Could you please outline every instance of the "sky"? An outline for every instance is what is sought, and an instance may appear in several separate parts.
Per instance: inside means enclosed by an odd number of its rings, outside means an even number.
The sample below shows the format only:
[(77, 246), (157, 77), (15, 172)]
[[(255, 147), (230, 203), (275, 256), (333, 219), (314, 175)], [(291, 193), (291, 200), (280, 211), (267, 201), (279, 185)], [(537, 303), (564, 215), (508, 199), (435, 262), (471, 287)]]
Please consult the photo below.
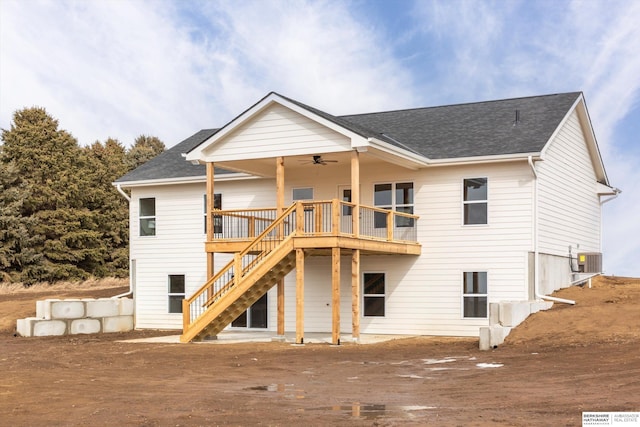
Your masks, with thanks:
[(604, 224), (603, 237), (604, 266), (607, 274), (640, 277), (640, 66), (640, 0), (597, 0), (575, 1), (549, 0), (469, 0), (237, 1), (105, 0), (78, 1), (0, 0), (0, 129), (10, 129), (13, 112), (26, 107), (42, 106), (84, 145), (112, 137), (129, 146), (139, 134), (158, 136), (169, 148), (202, 128), (219, 128), (272, 90), (335, 115), (462, 103), (582, 90), (611, 185), (623, 189), (621, 196), (603, 205)]

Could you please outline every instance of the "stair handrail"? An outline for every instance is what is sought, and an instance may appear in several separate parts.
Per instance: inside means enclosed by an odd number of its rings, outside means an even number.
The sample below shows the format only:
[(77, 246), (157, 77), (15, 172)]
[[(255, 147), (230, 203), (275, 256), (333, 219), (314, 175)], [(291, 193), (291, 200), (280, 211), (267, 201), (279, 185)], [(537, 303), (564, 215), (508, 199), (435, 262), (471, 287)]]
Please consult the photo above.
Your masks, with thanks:
[[(233, 270), (227, 283), (214, 292), (205, 300), (203, 306), (207, 307), (226, 293), (251, 269), (255, 267), (263, 257), (277, 246), (270, 246), (268, 251), (260, 250), (257, 255), (262, 255), (258, 261), (253, 260), (244, 267), (242, 267), (242, 258), (246, 256), (252, 252), (256, 252), (257, 246), (262, 242), (273, 232), (275, 228), (283, 226), (287, 217), (292, 214), (300, 204), (300, 202), (296, 202), (289, 207), (242, 251), (234, 256), (234, 259), (229, 262), (188, 298), (183, 299), (183, 326), (185, 330), (201, 316), (205, 313), (199, 313), (193, 320), (191, 317), (191, 305), (201, 297), (205, 292), (210, 291), (216, 282), (226, 274)], [(272, 241), (276, 242), (280, 242), (286, 237), (295, 233), (295, 227), (289, 227), (289, 232), (285, 235), (283, 232)], [(285, 231), (287, 227), (282, 227), (281, 230)], [(241, 274), (235, 274), (237, 269)]]

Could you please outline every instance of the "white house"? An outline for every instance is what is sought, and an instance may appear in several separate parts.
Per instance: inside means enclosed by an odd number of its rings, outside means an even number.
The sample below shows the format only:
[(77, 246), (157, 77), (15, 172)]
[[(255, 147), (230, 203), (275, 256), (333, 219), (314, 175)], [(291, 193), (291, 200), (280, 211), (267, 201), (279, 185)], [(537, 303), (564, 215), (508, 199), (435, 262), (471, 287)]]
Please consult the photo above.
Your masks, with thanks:
[(344, 116), (334, 116), (272, 92), (221, 128), (202, 130), (116, 181), (114, 185), (130, 190), (131, 273), (135, 291), (136, 328), (183, 328), (182, 340), (200, 339), (228, 327), (267, 329), (277, 335), (295, 331), (297, 342), (303, 342), (305, 332), (331, 332), (335, 343), (345, 332), (357, 339), (360, 333), (477, 336), (481, 327), (489, 326), (489, 303), (536, 300), (577, 280), (578, 274), (601, 271), (601, 205), (619, 193), (608, 181), (582, 94), (577, 92), (466, 104)]

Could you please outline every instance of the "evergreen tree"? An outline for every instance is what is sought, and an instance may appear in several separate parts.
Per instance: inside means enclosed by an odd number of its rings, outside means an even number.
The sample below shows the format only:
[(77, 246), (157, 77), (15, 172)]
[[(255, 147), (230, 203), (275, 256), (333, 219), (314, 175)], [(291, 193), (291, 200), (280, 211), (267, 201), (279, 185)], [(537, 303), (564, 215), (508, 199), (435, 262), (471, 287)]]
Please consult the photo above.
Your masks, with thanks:
[(141, 135), (135, 139), (134, 144), (127, 153), (127, 169), (132, 170), (136, 168), (164, 151), (166, 147), (162, 141), (156, 137)]
[(101, 255), (97, 241), (99, 236), (91, 227), (92, 220), (88, 210), (83, 207), (83, 197), (88, 190), (88, 183), (83, 180), (82, 170), (86, 163), (83, 154), (76, 141), (68, 132), (58, 129), (58, 123), (42, 107), (32, 107), (15, 112), (11, 129), (2, 131), (3, 148), (2, 152), (3, 162), (12, 164), (24, 185), (24, 196), (21, 200), (20, 216), (31, 220), (29, 249), (40, 256), (37, 263), (24, 264), (19, 278), (26, 283), (83, 278), (88, 276), (91, 269), (101, 262)]
[(112, 185), (113, 181), (128, 172), (125, 147), (118, 141), (110, 138), (103, 144), (96, 142), (85, 149), (90, 166), (87, 172), (89, 181), (94, 183), (86, 202), (86, 207), (91, 210), (98, 230), (101, 234), (101, 243), (106, 251), (105, 262), (98, 271), (93, 272), (98, 276), (112, 276), (123, 277), (128, 274), (128, 246), (129, 236), (128, 232), (129, 208), (127, 201), (120, 195)]
[(6, 163), (2, 160), (3, 156), (0, 150), (0, 281), (20, 281), (22, 269), (30, 265), (37, 264), (40, 258), (33, 249), (29, 230), (33, 224), (33, 217), (23, 217), (21, 213), (23, 201), (28, 195), (24, 182), (20, 177), (13, 162)]
[(2, 144), (0, 148), (0, 280), (19, 281), (29, 284), (39, 281), (72, 280), (95, 276), (126, 276), (128, 272), (129, 205), (111, 184), (118, 178), (165, 150), (165, 144), (157, 138), (143, 135), (137, 138), (131, 149), (127, 151), (116, 139), (108, 139), (104, 144), (97, 142), (88, 147), (81, 148), (71, 134), (58, 128), (58, 122), (41, 107), (32, 107), (15, 112), (10, 130), (2, 130)]

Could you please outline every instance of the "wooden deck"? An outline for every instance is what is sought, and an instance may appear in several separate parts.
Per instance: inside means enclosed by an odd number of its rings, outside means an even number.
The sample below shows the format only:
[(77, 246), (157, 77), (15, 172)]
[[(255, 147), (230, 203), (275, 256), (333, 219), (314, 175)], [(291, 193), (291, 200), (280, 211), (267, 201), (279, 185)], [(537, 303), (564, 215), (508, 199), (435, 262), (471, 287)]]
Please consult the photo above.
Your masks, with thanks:
[(352, 302), (352, 326), (354, 339), (359, 336), (360, 298), (360, 258), (362, 254), (419, 255), (422, 247), (417, 240), (417, 215), (348, 203), (336, 199), (328, 201), (296, 202), (280, 214), (274, 208), (236, 211), (210, 210), (208, 240), (205, 246), (209, 254), (225, 252), (234, 254), (233, 260), (216, 273), (197, 291), (183, 302), (183, 331), (181, 341), (186, 342), (217, 334), (272, 287), (278, 284), (278, 335), (284, 334), (284, 277), (295, 268), (296, 272), (296, 342), (304, 343), (304, 266), (306, 256), (331, 255), (332, 319), (332, 339), (335, 345), (340, 343), (340, 273), (342, 256), (351, 254)]

